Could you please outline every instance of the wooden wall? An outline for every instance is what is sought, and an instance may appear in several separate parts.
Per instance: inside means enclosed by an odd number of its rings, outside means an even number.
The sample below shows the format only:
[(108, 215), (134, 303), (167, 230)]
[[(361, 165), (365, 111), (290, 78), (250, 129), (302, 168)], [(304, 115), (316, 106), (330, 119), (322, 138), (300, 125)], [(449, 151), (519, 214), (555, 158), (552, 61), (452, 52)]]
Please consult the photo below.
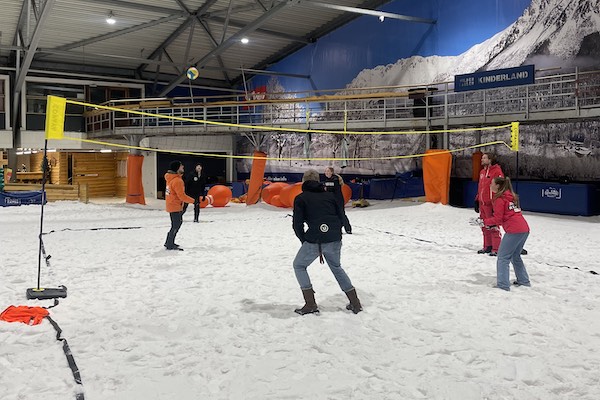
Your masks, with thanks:
[(90, 198), (95, 197), (114, 197), (116, 194), (116, 153), (72, 153), (73, 185), (82, 184), (88, 184)]
[(59, 152), (55, 153), (51, 153), (48, 155), (49, 161), (51, 165), (51, 179), (52, 183), (59, 184), (70, 184), (68, 177), (68, 153), (64, 152)]
[[(53, 152), (49, 152), (47, 156), (51, 168), (50, 181), (46, 183), (57, 184), (71, 184), (68, 181), (68, 170), (67, 153)], [(39, 151), (29, 155), (19, 155), (17, 158), (17, 164), (19, 167), (22, 163), (28, 166), (28, 172), (41, 172), (43, 168), (41, 168), (43, 157), (43, 151)]]
[[(127, 194), (127, 159), (129, 152), (121, 152), (103, 153), (95, 152), (91, 153), (85, 152), (52, 152), (47, 154), (51, 169), (50, 183), (58, 185), (87, 185), (89, 197), (120, 197), (125, 198)], [(41, 165), (43, 157), (43, 151), (28, 155), (20, 155), (19, 161), (29, 166), (28, 172), (41, 172)], [(72, 161), (72, 183), (69, 179), (69, 157)]]

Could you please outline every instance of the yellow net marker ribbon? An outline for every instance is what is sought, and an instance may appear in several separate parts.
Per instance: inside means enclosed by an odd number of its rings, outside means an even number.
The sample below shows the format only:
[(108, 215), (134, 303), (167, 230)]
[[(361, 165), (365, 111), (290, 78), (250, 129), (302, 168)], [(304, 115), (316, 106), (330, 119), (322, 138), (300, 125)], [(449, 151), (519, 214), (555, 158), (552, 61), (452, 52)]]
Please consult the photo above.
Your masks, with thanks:
[(519, 122), (512, 122), (511, 125), (511, 150), (515, 151), (519, 151)]
[(46, 129), (46, 139), (62, 139), (64, 136), (64, 128), (66, 105), (66, 99), (64, 98), (49, 95), (47, 97), (46, 120), (45, 131)]

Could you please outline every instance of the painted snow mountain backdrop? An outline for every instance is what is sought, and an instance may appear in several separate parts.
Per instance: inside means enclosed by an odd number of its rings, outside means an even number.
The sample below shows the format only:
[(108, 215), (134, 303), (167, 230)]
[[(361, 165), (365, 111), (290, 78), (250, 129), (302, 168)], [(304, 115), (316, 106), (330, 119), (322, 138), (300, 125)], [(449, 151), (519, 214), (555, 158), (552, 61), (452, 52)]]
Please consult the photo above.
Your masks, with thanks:
[(415, 56), (399, 60), (395, 63), (361, 71), (348, 87), (366, 87), (441, 82), (451, 80), (454, 75), (474, 72), (480, 70), (489, 70), (512, 67), (533, 63), (538, 67), (555, 67), (584, 66), (600, 64), (600, 0), (532, 0), (530, 5), (519, 19), (503, 31), (457, 56), (433, 56), (427, 57)]

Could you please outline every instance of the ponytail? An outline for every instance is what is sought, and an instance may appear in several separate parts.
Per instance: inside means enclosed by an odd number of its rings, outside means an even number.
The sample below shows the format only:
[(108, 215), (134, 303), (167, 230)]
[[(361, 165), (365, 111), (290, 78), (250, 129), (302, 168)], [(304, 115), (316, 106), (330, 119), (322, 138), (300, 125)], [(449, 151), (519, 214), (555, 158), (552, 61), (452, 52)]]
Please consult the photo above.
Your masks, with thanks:
[(514, 201), (515, 206), (519, 207), (519, 200), (518, 195), (514, 192), (510, 178), (506, 177), (495, 177), (494, 180), (495, 184), (498, 185), (498, 191), (493, 195), (494, 199), (500, 198), (504, 193), (504, 192), (508, 191), (512, 194)]

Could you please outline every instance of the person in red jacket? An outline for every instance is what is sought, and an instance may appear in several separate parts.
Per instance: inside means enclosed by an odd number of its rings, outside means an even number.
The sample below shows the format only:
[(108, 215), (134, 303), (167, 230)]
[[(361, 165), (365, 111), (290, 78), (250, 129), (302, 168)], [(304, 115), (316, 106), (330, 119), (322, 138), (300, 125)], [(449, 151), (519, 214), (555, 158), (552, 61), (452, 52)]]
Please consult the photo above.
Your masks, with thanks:
[(168, 250), (183, 250), (179, 245), (175, 244), (175, 238), (182, 224), (183, 218), (183, 202), (194, 204), (194, 199), (186, 194), (182, 177), (184, 170), (183, 164), (179, 161), (174, 161), (170, 163), (169, 169), (164, 176), (166, 183), (166, 211), (169, 212), (171, 221), (171, 228), (167, 235), (166, 241), (164, 245)]
[[(481, 163), (483, 167), (479, 174), (478, 191), (475, 200), (475, 211), (480, 214), (480, 218), (484, 220), (492, 216), (493, 209), (492, 206), (492, 193), (490, 187), (493, 179), (497, 177), (504, 177), (501, 167), (496, 162), (495, 156), (490, 153), (484, 153), (481, 159)], [(483, 248), (477, 251), (481, 254), (489, 253), (490, 256), (496, 256), (501, 239), (500, 233), (499, 229), (495, 228), (491, 229), (485, 226), (482, 227), (483, 239)]]
[(528, 274), (521, 258), (521, 252), (529, 235), (530, 229), (519, 208), (518, 196), (514, 193), (510, 178), (498, 177), (491, 182), (491, 189), (494, 194), (492, 199), (493, 205), (493, 215), (484, 219), (483, 222), (485, 226), (502, 226), (505, 232), (500, 244), (497, 256), (497, 287), (510, 292), (510, 262), (512, 262), (516, 277), (515, 285), (522, 286), (531, 286)]

